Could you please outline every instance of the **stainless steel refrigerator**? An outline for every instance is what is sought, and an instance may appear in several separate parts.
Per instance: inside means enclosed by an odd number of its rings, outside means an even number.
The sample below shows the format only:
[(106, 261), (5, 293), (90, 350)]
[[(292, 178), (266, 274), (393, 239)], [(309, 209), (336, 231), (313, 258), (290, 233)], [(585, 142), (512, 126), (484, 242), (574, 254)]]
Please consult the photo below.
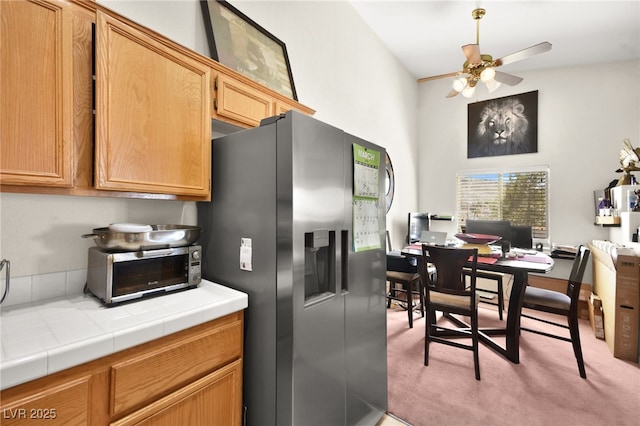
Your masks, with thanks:
[(244, 376), (243, 391), (247, 425), (298, 426), (375, 425), (387, 408), (386, 319), (385, 290), (385, 172), (383, 164), (364, 167), (365, 181), (378, 185), (369, 194), (364, 214), (359, 211), (361, 200), (353, 198), (354, 178), (361, 180), (362, 165), (354, 162), (354, 144), (369, 153), (377, 153), (384, 159), (384, 149), (306, 115), (291, 111), (283, 115), (264, 120), (260, 127), (240, 131), (214, 140), (212, 147), (212, 203), (198, 203), (198, 223), (204, 231), (200, 241), (203, 247), (203, 278), (246, 292), (250, 298), (245, 317)]

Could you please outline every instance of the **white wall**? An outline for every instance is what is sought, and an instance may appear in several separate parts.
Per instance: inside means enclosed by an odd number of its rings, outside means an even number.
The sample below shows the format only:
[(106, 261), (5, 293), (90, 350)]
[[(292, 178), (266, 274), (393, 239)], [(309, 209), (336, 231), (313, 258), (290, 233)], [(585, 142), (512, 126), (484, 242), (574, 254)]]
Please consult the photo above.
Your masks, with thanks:
[[(455, 214), (455, 173), (459, 170), (493, 168), (503, 165), (549, 165), (551, 169), (551, 239), (556, 242), (575, 243), (608, 236), (607, 231), (592, 225), (592, 190), (603, 187), (616, 176), (617, 156), (622, 138), (629, 137), (634, 146), (640, 146), (639, 62), (522, 73), (526, 81), (514, 88), (500, 88), (492, 98), (539, 89), (539, 153), (466, 160), (466, 98), (444, 100), (450, 84), (448, 80), (417, 84), (362, 22), (346, 1), (316, 2), (233, 1), (234, 5), (286, 43), (300, 102), (317, 110), (316, 117), (356, 135), (386, 147), (393, 161), (396, 177), (396, 197), (387, 219), (395, 247), (401, 246), (406, 230), (406, 213), (417, 209), (444, 214)], [(0, 193), (0, 257), (12, 260), (12, 276), (23, 276), (86, 268), (86, 250), (94, 243), (79, 237), (93, 228), (120, 221), (167, 223), (189, 223), (192, 203), (160, 201), (48, 196)], [(101, 3), (203, 54), (208, 50), (199, 3), (195, 0), (173, 1), (131, 1), (117, 0)], [(434, 227), (447, 227), (447, 223), (435, 223)]]
[(357, 15), (349, 3), (338, 1), (242, 1), (232, 1), (235, 7), (285, 42), (300, 102), (315, 109), (317, 118), (386, 148), (395, 167), (396, 190), (392, 207), (387, 217), (387, 227), (397, 248), (402, 244), (406, 231), (406, 214), (417, 207), (416, 175), (417, 171), (417, 82), (395, 59)]
[[(416, 177), (417, 103), (416, 83), (360, 19), (347, 2), (234, 2), (234, 5), (286, 43), (299, 101), (316, 110), (316, 118), (341, 128), (355, 135), (386, 147), (396, 167), (396, 198), (388, 219), (400, 245), (406, 212), (417, 207)], [(193, 216), (189, 213), (194, 203), (83, 197), (69, 197), (0, 193), (0, 258), (11, 259), (12, 276), (17, 277), (86, 268), (87, 250), (93, 243), (80, 237), (95, 227), (105, 226), (113, 222), (131, 221), (153, 223), (188, 223)], [(120, 13), (171, 38), (177, 42), (204, 54), (208, 53), (200, 4), (195, 0), (171, 1), (117, 1), (98, 1)]]
[[(478, 101), (538, 90), (538, 153), (467, 159), (467, 106), (470, 102), (461, 96), (451, 99), (443, 98), (450, 91), (451, 79), (423, 83), (419, 90), (419, 161), (422, 165), (418, 181), (420, 210), (444, 214), (456, 214), (455, 187), (456, 172), (465, 170), (492, 169), (510, 167), (548, 165), (550, 169), (550, 241), (568, 244), (586, 243), (593, 239), (608, 239), (608, 230), (594, 225), (593, 190), (605, 188), (611, 181), (621, 176), (614, 171), (619, 167), (618, 156), (623, 138), (628, 137), (634, 147), (640, 147), (640, 86), (637, 77), (640, 73), (640, 61), (633, 61), (581, 67), (518, 73), (525, 80), (516, 87), (501, 87), (491, 95), (481, 90)], [(434, 223), (434, 227), (446, 228), (450, 233), (455, 231), (455, 224)]]

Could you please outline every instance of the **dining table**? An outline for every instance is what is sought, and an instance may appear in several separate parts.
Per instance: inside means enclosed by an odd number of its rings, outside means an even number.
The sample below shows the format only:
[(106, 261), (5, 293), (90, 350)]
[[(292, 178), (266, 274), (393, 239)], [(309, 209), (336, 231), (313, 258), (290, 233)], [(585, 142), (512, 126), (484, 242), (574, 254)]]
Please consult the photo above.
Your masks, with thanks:
[[(554, 259), (545, 253), (531, 249), (512, 248), (507, 257), (493, 250), (491, 255), (478, 256), (477, 271), (484, 271), (508, 274), (513, 275), (513, 283), (508, 297), (509, 301), (505, 327), (484, 328), (480, 327), (479, 340), (493, 350), (515, 364), (519, 364), (519, 350), (520, 322), (523, 300), (528, 280), (528, 273), (546, 273), (552, 270), (554, 265)], [(401, 251), (403, 255), (422, 258), (422, 249), (419, 243), (404, 247)], [(504, 347), (490, 337), (504, 335), (505, 337)], [(418, 260), (418, 267), (424, 271), (425, 262)]]

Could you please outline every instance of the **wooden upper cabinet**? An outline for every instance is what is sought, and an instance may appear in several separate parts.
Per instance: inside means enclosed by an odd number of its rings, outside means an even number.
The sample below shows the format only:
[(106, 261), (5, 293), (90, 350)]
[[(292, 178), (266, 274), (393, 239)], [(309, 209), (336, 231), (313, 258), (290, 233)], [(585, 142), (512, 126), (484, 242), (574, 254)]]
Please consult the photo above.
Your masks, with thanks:
[(211, 123), (210, 106), (211, 68), (176, 49), (172, 49), (141, 31), (98, 10), (96, 17), (96, 125), (95, 155), (96, 189), (158, 193), (210, 197), (210, 181)]
[(215, 104), (215, 111), (220, 118), (230, 119), (237, 122), (251, 126), (258, 126), (263, 118), (273, 115), (274, 103), (273, 99), (266, 94), (252, 87), (224, 74), (219, 74), (216, 78), (216, 82), (217, 96)]
[(258, 126), (264, 118), (294, 109), (310, 115), (315, 111), (263, 86), (207, 57), (198, 54), (94, 2), (83, 0), (0, 0), (0, 191), (7, 192), (192, 200), (205, 201), (211, 199), (211, 118), (243, 127)]
[(283, 100), (272, 95), (262, 86), (243, 82), (239, 76), (226, 69), (221, 68), (215, 79), (214, 90), (215, 102), (211, 117), (244, 127), (254, 127), (259, 125), (262, 119), (294, 109), (310, 115), (315, 112), (293, 100)]
[(73, 183), (73, 135), (72, 130), (73, 108), (72, 39), (72, 14), (68, 3), (53, 0), (28, 1), (0, 1), (0, 112), (0, 183), (12, 185), (29, 185), (70, 187)]

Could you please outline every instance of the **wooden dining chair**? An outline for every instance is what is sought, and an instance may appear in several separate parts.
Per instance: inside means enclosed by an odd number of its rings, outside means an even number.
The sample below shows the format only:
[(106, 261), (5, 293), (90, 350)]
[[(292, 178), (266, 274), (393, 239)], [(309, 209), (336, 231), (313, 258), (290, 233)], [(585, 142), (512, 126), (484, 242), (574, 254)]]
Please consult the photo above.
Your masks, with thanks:
[(386, 279), (389, 285), (387, 295), (387, 308), (391, 308), (391, 302), (396, 301), (406, 305), (409, 327), (413, 328), (414, 311), (418, 310), (422, 318), (424, 315), (424, 286), (416, 264), (412, 264), (409, 258), (397, 252), (391, 252), (387, 254), (387, 264)]
[[(480, 297), (479, 301), (497, 306), (498, 310), (499, 319), (503, 321), (504, 301), (504, 291), (503, 284), (504, 274), (498, 272), (486, 271), (477, 271), (477, 277), (486, 280), (495, 281), (495, 290), (491, 287), (485, 287), (482, 282), (478, 283), (478, 289)], [(505, 220), (479, 220), (467, 219), (465, 229), (467, 233), (474, 233), (495, 235), (499, 236), (504, 240), (510, 240), (513, 231), (513, 227), (509, 221)], [(493, 302), (493, 298), (483, 297), (485, 293), (497, 296), (497, 302)]]
[[(499, 319), (503, 321), (504, 301), (504, 294), (503, 281), (504, 275), (503, 273), (488, 271), (476, 271), (476, 277), (494, 281), (496, 282), (496, 288), (480, 287), (477, 286), (477, 291), (479, 298), (479, 302), (481, 302), (497, 306)], [(485, 293), (494, 294), (497, 298), (497, 302), (493, 302), (493, 297), (485, 297)], [(467, 278), (470, 274), (470, 272), (466, 267), (463, 273)]]
[[(472, 351), (474, 360), (475, 379), (480, 380), (480, 372), (478, 350), (479, 335), (478, 328), (478, 297), (476, 291), (476, 281), (478, 248), (458, 248), (430, 246), (422, 245), (422, 262), (428, 262), (436, 270), (434, 275), (423, 272), (428, 268), (420, 268), (425, 284), (425, 310), (427, 322), (425, 332), (424, 365), (428, 365), (429, 359), (429, 348), (431, 341)], [(451, 314), (463, 315), (470, 318), (470, 326), (454, 328), (437, 324), (436, 311), (442, 312), (444, 317), (450, 319), (455, 325), (459, 324)], [(467, 275), (470, 279), (470, 285), (466, 287), (463, 269), (469, 263)], [(455, 340), (462, 337), (471, 339), (471, 344), (465, 344)]]
[[(578, 309), (580, 288), (590, 252), (587, 248), (581, 245), (578, 250), (572, 268), (565, 292), (561, 292), (529, 286), (526, 287), (523, 303), (523, 311), (520, 316), (569, 330), (569, 336), (546, 332), (521, 326), (520, 329), (560, 340), (571, 342), (581, 377), (586, 379), (586, 375), (580, 341), (578, 322)], [(564, 316), (567, 321), (566, 325), (555, 320), (529, 314), (528, 310), (539, 311)]]

